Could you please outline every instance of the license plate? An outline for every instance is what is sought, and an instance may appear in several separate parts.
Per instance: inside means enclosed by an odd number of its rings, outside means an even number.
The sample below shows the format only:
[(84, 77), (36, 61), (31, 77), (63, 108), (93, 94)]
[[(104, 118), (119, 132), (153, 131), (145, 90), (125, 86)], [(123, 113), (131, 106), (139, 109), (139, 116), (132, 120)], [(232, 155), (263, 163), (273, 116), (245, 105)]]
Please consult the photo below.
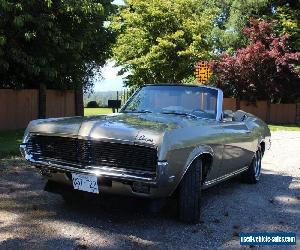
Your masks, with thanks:
[(94, 193), (99, 193), (99, 190), (96, 176), (79, 174), (75, 173), (72, 173), (72, 177), (73, 185), (74, 189)]

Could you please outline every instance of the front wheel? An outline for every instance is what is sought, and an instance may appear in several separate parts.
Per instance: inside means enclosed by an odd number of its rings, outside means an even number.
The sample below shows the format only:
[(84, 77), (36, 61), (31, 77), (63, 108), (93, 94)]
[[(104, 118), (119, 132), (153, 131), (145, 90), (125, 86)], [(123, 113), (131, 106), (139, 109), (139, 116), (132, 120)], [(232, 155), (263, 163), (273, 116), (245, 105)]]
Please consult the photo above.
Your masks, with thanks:
[(195, 223), (199, 222), (200, 216), (201, 192), (201, 175), (202, 161), (199, 159), (195, 159), (185, 174), (180, 184), (179, 189), (178, 205), (179, 207), (179, 219), (184, 222), (191, 223)]
[(257, 151), (256, 151), (251, 163), (247, 171), (243, 174), (243, 178), (247, 183), (254, 184), (258, 182), (260, 177), (261, 171), (262, 152), (260, 148), (259, 147)]

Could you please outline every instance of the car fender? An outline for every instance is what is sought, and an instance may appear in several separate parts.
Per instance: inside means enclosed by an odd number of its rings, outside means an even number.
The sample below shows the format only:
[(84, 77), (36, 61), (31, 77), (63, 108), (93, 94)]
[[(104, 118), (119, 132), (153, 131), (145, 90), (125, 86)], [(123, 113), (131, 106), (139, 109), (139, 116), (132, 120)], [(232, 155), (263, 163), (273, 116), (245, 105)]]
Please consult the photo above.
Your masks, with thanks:
[(212, 160), (214, 155), (213, 149), (210, 146), (206, 145), (199, 145), (192, 150), (187, 158), (186, 162), (180, 174), (180, 178), (178, 178), (178, 181), (174, 187), (173, 193), (175, 191), (182, 180), (185, 174), (190, 167), (194, 160), (204, 154), (208, 154), (212, 156)]

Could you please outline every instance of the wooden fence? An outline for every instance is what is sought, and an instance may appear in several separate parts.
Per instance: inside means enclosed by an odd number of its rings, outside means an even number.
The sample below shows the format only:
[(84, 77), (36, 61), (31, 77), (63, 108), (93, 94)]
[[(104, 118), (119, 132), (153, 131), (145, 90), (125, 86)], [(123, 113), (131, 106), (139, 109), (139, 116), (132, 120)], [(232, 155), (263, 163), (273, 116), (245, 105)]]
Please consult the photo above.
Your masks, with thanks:
[[(296, 104), (270, 104), (268, 105), (267, 101), (258, 101), (254, 104), (246, 101), (241, 101), (239, 109), (240, 109), (253, 114), (259, 117), (263, 120), (269, 123), (280, 124), (296, 124), (300, 125), (300, 103)], [(232, 98), (224, 98), (223, 103), (223, 110), (227, 110), (226, 109), (235, 111), (237, 110), (236, 99)], [(135, 90), (125, 90), (117, 94), (122, 101), (123, 105), (126, 101)]]
[[(253, 114), (259, 117), (263, 120), (269, 123), (282, 124), (299, 124), (300, 120), (300, 104), (270, 104), (268, 105), (267, 101), (258, 101), (254, 104), (246, 101), (240, 101), (240, 109)], [(229, 109), (234, 111), (237, 110), (236, 99), (232, 98), (224, 98), (223, 106), (223, 110)]]
[[(38, 118), (38, 107), (39, 91), (36, 89), (12, 90), (10, 89), (0, 89), (0, 131), (6, 130), (10, 130), (21, 129), (26, 127), (29, 121), (33, 120)], [(74, 91), (46, 90), (46, 117), (55, 117), (74, 116), (76, 113), (76, 97)]]
[[(38, 119), (38, 109), (39, 91), (35, 89), (16, 90), (4, 89), (0, 89), (0, 130), (12, 130), (25, 128), (30, 120)], [(272, 104), (268, 105), (266, 101), (259, 101), (254, 104), (251, 104), (245, 101), (240, 101), (240, 109), (253, 114), (270, 123), (281, 124), (300, 124), (300, 104)], [(46, 90), (46, 117), (57, 117), (72, 116), (82, 114), (82, 101), (79, 94), (75, 94), (75, 91)], [(232, 98), (224, 98), (223, 109), (230, 109), (234, 111), (237, 109), (236, 104), (236, 100)], [(119, 96), (123, 103), (124, 103), (131, 93), (124, 92)]]

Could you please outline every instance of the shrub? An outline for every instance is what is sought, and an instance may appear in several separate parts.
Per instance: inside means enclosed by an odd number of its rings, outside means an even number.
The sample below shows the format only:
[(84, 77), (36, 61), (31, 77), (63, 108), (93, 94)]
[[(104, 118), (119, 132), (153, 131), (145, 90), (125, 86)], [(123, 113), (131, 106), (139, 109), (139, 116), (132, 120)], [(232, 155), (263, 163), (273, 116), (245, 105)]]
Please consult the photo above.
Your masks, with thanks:
[(90, 101), (88, 102), (86, 107), (89, 108), (99, 108), (99, 106), (97, 102), (95, 101)]

